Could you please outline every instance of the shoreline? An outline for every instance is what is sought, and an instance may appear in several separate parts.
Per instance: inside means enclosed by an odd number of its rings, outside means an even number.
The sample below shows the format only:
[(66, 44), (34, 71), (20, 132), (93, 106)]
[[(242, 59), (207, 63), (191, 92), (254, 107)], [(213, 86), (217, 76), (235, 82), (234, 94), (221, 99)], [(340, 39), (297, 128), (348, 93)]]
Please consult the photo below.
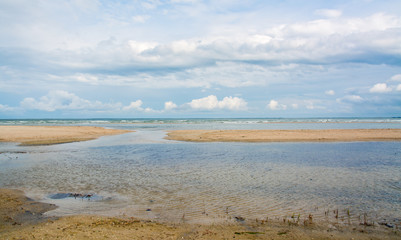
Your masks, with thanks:
[(22, 239), (52, 239), (59, 238), (80, 239), (84, 238), (91, 239), (114, 237), (120, 239), (241, 239), (348, 239), (399, 239), (401, 235), (398, 229), (392, 229), (379, 225), (372, 226), (368, 225), (324, 225), (314, 222), (311, 218), (298, 222), (290, 219), (286, 222), (270, 220), (244, 219), (226, 223), (208, 225), (183, 223), (162, 223), (138, 219), (130, 216), (110, 217), (95, 215), (79, 215), (59, 217), (44, 217), (43, 213), (57, 207), (53, 205), (34, 201), (26, 197), (22, 191), (18, 190), (0, 188), (0, 238), (11, 239), (15, 238)]
[(128, 130), (114, 129), (108, 129), (100, 127), (88, 126), (0, 126), (0, 142), (17, 142), (21, 145), (29, 146), (42, 145), (49, 145), (84, 141), (93, 140), (103, 136), (123, 134), (124, 133), (133, 132)]
[(401, 141), (401, 129), (324, 129), (320, 130), (176, 130), (168, 132), (166, 139), (179, 141), (202, 142), (346, 142), (369, 141)]

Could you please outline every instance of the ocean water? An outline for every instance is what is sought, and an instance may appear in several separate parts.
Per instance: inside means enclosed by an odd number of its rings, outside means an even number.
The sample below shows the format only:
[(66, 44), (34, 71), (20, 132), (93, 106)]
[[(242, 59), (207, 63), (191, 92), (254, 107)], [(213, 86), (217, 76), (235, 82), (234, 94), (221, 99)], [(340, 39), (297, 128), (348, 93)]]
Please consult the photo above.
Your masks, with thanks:
[[(288, 219), (292, 221), (302, 221), (312, 215), (314, 221), (353, 224), (367, 222), (386, 223), (390, 226), (400, 227), (401, 215), (401, 142), (349, 142), (327, 143), (194, 143), (165, 140), (166, 131), (177, 129), (342, 129), (365, 128), (401, 128), (401, 120), (396, 118), (381, 118), (377, 119), (161, 119), (92, 119), (70, 120), (0, 120), (1, 125), (91, 125), (135, 130), (136, 132), (115, 136), (103, 137), (92, 141), (46, 146), (27, 147), (9, 143), (0, 143), (0, 187), (23, 189), (31, 198), (59, 205), (58, 209), (48, 212), (47, 215), (67, 215), (80, 213), (130, 216), (166, 222), (228, 222), (240, 219)], [(82, 194), (74, 198), (70, 193)]]

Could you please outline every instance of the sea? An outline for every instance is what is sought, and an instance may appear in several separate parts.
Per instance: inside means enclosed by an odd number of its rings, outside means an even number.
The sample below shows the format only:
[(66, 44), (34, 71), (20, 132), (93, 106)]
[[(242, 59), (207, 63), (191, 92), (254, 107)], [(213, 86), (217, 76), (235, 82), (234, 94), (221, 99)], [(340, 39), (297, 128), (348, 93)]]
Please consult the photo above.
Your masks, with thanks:
[(186, 119), (0, 119), (0, 125), (98, 126), (108, 128), (133, 130), (134, 132), (119, 135), (102, 137), (95, 140), (46, 146), (20, 146), (15, 143), (0, 142), (0, 188), (22, 189), (31, 199), (58, 205), (57, 209), (47, 212), (48, 216), (60, 216), (80, 214), (133, 217), (161, 222), (214, 224), (241, 221), (275, 220), (279, 221), (302, 222), (309, 220), (322, 223), (351, 225), (356, 224), (374, 225), (381, 224), (391, 228), (401, 228), (401, 141), (373, 142), (320, 142), (253, 143), (223, 142), (203, 143), (183, 142), (164, 139), (168, 131), (186, 129), (401, 129), (401, 118), (353, 118), (263, 119)]

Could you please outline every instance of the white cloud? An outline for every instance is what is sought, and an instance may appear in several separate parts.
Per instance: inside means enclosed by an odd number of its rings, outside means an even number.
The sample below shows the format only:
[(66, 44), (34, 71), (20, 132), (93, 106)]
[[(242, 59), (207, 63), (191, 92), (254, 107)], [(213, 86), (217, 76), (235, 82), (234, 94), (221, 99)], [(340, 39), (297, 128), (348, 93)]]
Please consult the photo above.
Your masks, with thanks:
[(212, 110), (218, 108), (218, 100), (216, 96), (212, 95), (209, 96), (204, 98), (192, 100), (189, 104), (190, 107), (194, 109), (203, 109)]
[(139, 111), (143, 111), (144, 109), (141, 107), (143, 103), (141, 100), (137, 100), (135, 101), (130, 103), (130, 105), (123, 107), (122, 110), (127, 111), (135, 110)]
[(90, 84), (94, 85), (98, 85), (99, 83), (99, 78), (97, 76), (88, 74), (78, 74), (76, 75), (71, 77), (71, 78), (76, 80), (76, 81)]
[(191, 53), (195, 51), (198, 46), (199, 45), (195, 42), (186, 40), (178, 40), (180, 41), (175, 41), (170, 44), (165, 47), (167, 47), (172, 50), (173, 53)]
[(374, 93), (383, 93), (390, 92), (393, 90), (389, 87), (388, 87), (386, 83), (379, 83), (375, 84), (372, 88), (370, 88), (369, 92)]
[(148, 15), (137, 15), (132, 17), (133, 21), (139, 23), (143, 23), (151, 17)]
[(107, 74), (76, 74), (62, 78), (60, 77), (54, 80), (61, 81), (68, 80), (92, 85), (121, 86), (133, 86), (141, 88), (163, 89), (164, 88), (209, 88), (219, 86), (235, 88), (234, 87), (262, 86), (269, 82), (280, 81), (279, 77), (288, 74), (281, 69), (269, 69), (269, 68), (252, 64), (231, 62), (218, 62), (212, 66), (198, 66), (193, 68), (183, 69), (180, 71), (169, 71), (160, 73), (157, 69), (153, 72), (151, 71), (147, 72), (131, 73), (127, 75)]
[(327, 95), (332, 95), (330, 96), (335, 95), (335, 91), (333, 90), (329, 90), (325, 91), (326, 96)]
[(281, 104), (279, 104), (279, 102), (275, 100), (270, 100), (269, 104), (267, 106), (269, 109), (274, 110), (285, 110), (287, 109), (287, 105)]
[(11, 111), (15, 109), (6, 105), (0, 104), (0, 111)]
[(400, 84), (396, 87), (396, 91), (401, 91), (401, 84)]
[(164, 106), (164, 110), (166, 111), (169, 111), (177, 108), (177, 105), (171, 101), (167, 101), (169, 102), (165, 102)]
[(401, 81), (401, 74), (398, 74), (393, 76), (390, 78), (390, 81)]
[[(188, 106), (192, 109), (197, 110), (227, 110), (236, 111), (247, 110), (247, 102), (243, 99), (236, 97), (224, 97), (220, 102), (214, 94), (204, 98), (195, 99), (188, 103), (183, 105), (180, 107), (172, 101), (165, 102), (163, 110), (155, 110), (148, 107), (143, 107), (143, 101), (139, 99), (135, 101), (130, 102), (130, 105), (124, 106), (120, 103), (106, 104), (99, 101), (90, 101), (79, 97), (72, 93), (61, 90), (57, 90), (55, 91), (50, 91), (47, 95), (43, 96), (38, 99), (32, 98), (25, 98), (20, 104), (23, 109), (32, 110), (38, 110), (51, 112), (59, 110), (71, 110), (94, 111), (100, 112), (105, 111), (113, 112), (117, 113), (122, 111), (127, 112), (134, 111), (146, 113), (161, 113), (175, 109), (180, 110), (185, 110), (186, 106)], [(0, 111), (8, 111), (13, 110), (13, 108), (0, 104)]]
[[(401, 29), (401, 17), (380, 13), (363, 18), (334, 18), (278, 25), (256, 33), (244, 33), (240, 35), (236, 31), (230, 35), (207, 35), (203, 37), (184, 38), (171, 40), (159, 40), (149, 41), (138, 39), (123, 41), (106, 42), (85, 50), (60, 54), (56, 63), (62, 66), (77, 68), (85, 67), (98, 69), (111, 68), (164, 70), (171, 67), (180, 73), (184, 73), (194, 70), (206, 74), (212, 69), (217, 67), (221, 75), (230, 75), (231, 71), (230, 66), (236, 65), (240, 68), (233, 73), (234, 77), (222, 79), (228, 82), (243, 82), (238, 79), (249, 79), (248, 82), (254, 82), (252, 77), (243, 77), (242, 75), (252, 75), (251, 66), (265, 68), (264, 61), (277, 62), (283, 62), (287, 64), (295, 63), (322, 62), (327, 63), (353, 59), (364, 60), (363, 55), (373, 53), (392, 55), (401, 52), (401, 35), (393, 29)], [(237, 64), (249, 62), (250, 61), (254, 64)], [(137, 71), (146, 75), (142, 70)], [(368, 59), (375, 59), (373, 56)], [(122, 77), (128, 74), (121, 74)], [(240, 77), (235, 77), (240, 73)]]
[(143, 108), (142, 106), (143, 104), (142, 100), (137, 100), (132, 102), (127, 106), (122, 107), (122, 110), (125, 111), (135, 111), (149, 113), (160, 113), (163, 111), (158, 111), (148, 107), (147, 108)]
[(143, 111), (146, 113), (159, 113), (162, 111), (158, 111), (148, 107), (149, 108), (145, 108)]
[(220, 109), (237, 110), (246, 110), (247, 108), (247, 102), (244, 100), (240, 98), (236, 97), (226, 97), (221, 101), (218, 100), (216, 96), (212, 95), (209, 96), (204, 98), (196, 99), (192, 100), (188, 105), (193, 109), (200, 110), (216, 110)]
[(60, 90), (56, 90), (54, 91), (50, 91), (47, 95), (43, 96), (38, 100), (34, 98), (26, 98), (21, 101), (21, 105), (23, 108), (30, 109), (46, 111), (51, 112), (58, 110), (111, 110), (116, 108), (120, 108), (120, 104), (104, 104), (99, 101), (90, 101), (79, 97), (72, 93), (66, 91)]
[(130, 40), (128, 43), (133, 53), (138, 54), (140, 54), (148, 50), (151, 50), (155, 48), (159, 44), (156, 42), (141, 42)]
[(317, 15), (329, 18), (336, 18), (341, 16), (342, 15), (342, 11), (334, 9), (319, 9), (314, 12), (317, 14)]
[(364, 101), (364, 100), (361, 96), (357, 95), (349, 95), (345, 96), (343, 98), (339, 98), (336, 100), (338, 103), (342, 103), (346, 102), (351, 103), (360, 103)]
[[(268, 31), (271, 36), (276, 37), (281, 36), (284, 42), (293, 42), (294, 40), (301, 39), (305, 40), (309, 39), (314, 44), (318, 43), (322, 47), (328, 46), (325, 44), (331, 44), (336, 43), (336, 47), (344, 47), (348, 46), (340, 43), (357, 43), (347, 37), (347, 35), (352, 35), (357, 38), (353, 40), (364, 40), (357, 37), (359, 34), (371, 32), (375, 34), (370, 36), (375, 38), (375, 40), (380, 38), (379, 32), (388, 30), (395, 28), (400, 27), (401, 23), (401, 18), (397, 16), (383, 14), (382, 12), (377, 14), (374, 14), (365, 18), (349, 18), (327, 19), (322, 19), (305, 22), (300, 22), (292, 24), (285, 24), (277, 26)], [(338, 36), (334, 39), (327, 39), (323, 37), (331, 35)], [(323, 38), (327, 42), (316, 41)], [(298, 37), (292, 40), (291, 36)], [(399, 35), (394, 32), (395, 36)]]
[(269, 101), (268, 105), (267, 103), (267, 108), (271, 110), (285, 110), (290, 109), (295, 110), (299, 109), (316, 110), (321, 110), (326, 109), (325, 103), (328, 103), (318, 99), (303, 99), (290, 98), (281, 100), (278, 101), (273, 99)]
[(220, 109), (239, 110), (246, 110), (247, 108), (247, 102), (244, 100), (240, 98), (236, 97), (233, 97), (229, 96), (231, 97), (226, 97), (221, 101), (218, 103)]
[(151, 0), (149, 1), (141, 1), (141, 5), (146, 9), (148, 9), (148, 10), (157, 8), (158, 6), (162, 4), (163, 3), (158, 0)]
[(99, 101), (90, 101), (79, 97), (72, 93), (66, 91), (60, 90), (51, 91), (46, 95), (39, 98), (38, 100), (34, 98), (26, 98), (21, 101), (21, 107), (30, 110), (38, 110), (51, 112), (59, 110), (77, 110), (88, 111), (105, 112), (103, 111), (113, 112), (117, 113), (123, 111), (127, 112), (130, 111), (136, 111), (148, 113), (156, 113), (162, 111), (157, 111), (150, 108), (146, 108), (142, 107), (143, 103), (141, 100), (132, 101), (128, 106), (124, 106), (120, 103), (103, 103)]
[(278, 103), (278, 102), (274, 100), (270, 100), (269, 105), (268, 103), (268, 107), (272, 110), (276, 110), (277, 109), (279, 104)]

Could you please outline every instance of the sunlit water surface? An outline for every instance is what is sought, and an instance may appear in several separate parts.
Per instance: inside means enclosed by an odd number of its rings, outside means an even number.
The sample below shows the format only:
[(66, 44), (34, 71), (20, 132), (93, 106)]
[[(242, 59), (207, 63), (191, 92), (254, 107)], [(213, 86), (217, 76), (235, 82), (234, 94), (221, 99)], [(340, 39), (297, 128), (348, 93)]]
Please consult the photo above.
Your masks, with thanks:
[[(162, 221), (214, 222), (231, 221), (242, 218), (249, 219), (306, 219), (311, 215), (315, 221), (323, 221), (358, 224), (367, 221), (397, 225), (401, 220), (401, 142), (308, 143), (189, 143), (164, 140), (165, 130), (190, 128), (233, 129), (231, 125), (167, 124), (107, 124), (103, 126), (137, 130), (136, 132), (115, 136), (103, 137), (93, 141), (48, 146), (24, 147), (9, 143), (0, 143), (0, 187), (23, 189), (29, 196), (39, 200), (56, 204), (59, 208), (46, 214), (51, 215), (66, 215), (79, 213), (132, 216)], [(307, 123), (295, 126), (299, 128), (329, 128), (337, 123), (323, 124)], [(55, 193), (76, 193), (94, 195), (90, 197), (70, 197), (53, 199)], [(244, 125), (237, 128), (261, 129), (258, 124)]]

